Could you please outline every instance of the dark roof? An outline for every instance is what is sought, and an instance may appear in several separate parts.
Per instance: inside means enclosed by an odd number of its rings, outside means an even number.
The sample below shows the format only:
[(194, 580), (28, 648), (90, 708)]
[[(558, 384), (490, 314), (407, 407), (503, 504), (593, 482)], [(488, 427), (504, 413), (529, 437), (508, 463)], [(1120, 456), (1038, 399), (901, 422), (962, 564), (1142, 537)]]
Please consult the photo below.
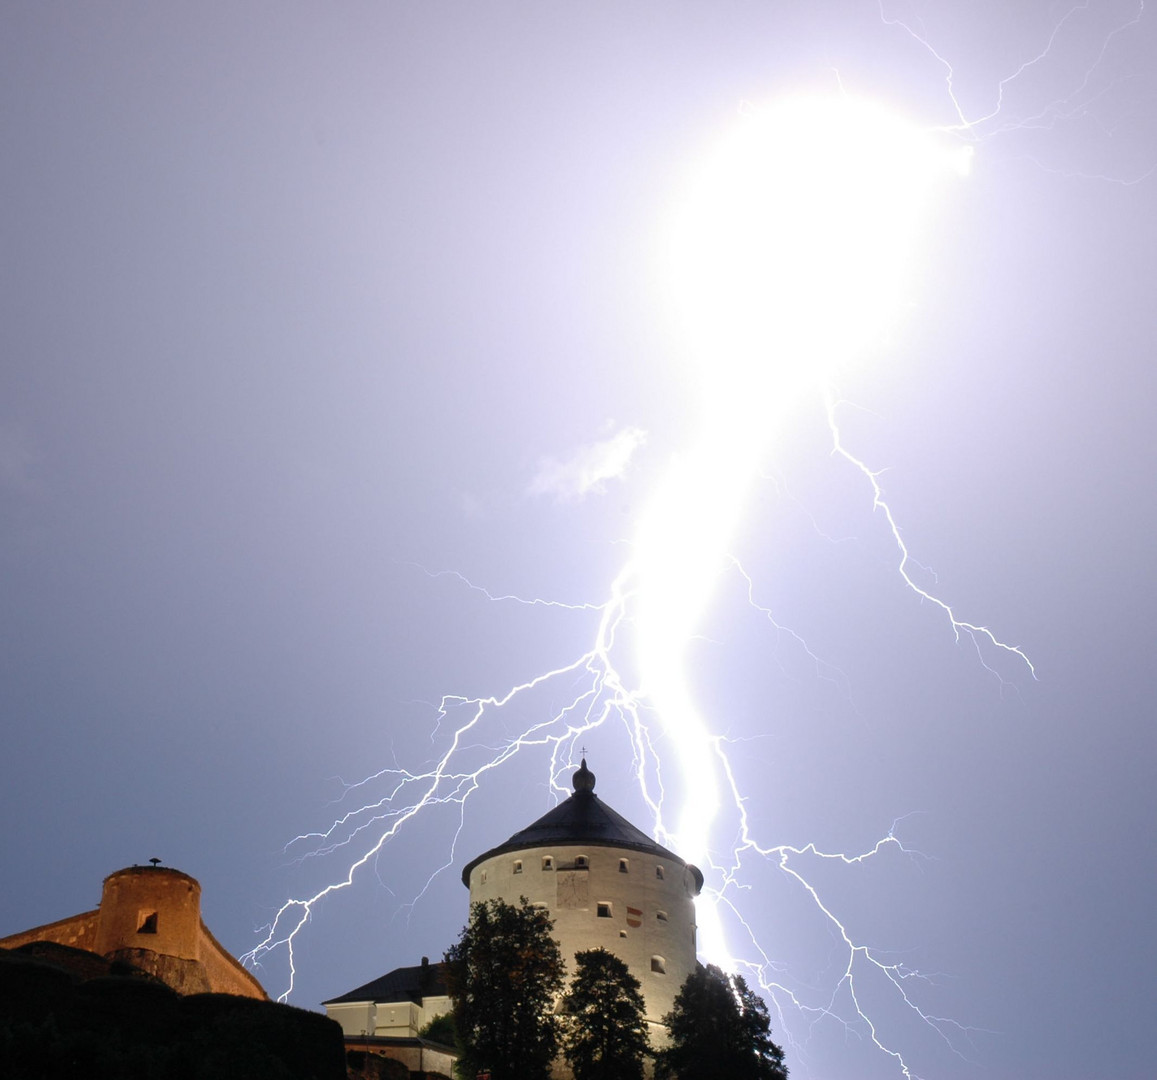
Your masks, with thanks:
[(321, 1004), (326, 1005), (349, 1002), (371, 1001), (381, 1003), (409, 1001), (419, 1005), (424, 997), (446, 996), (448, 992), (445, 977), (445, 964), (424, 962), (420, 965), (395, 969), (366, 984)]
[(587, 767), (585, 758), (572, 780), (575, 789), (572, 795), (533, 823), (513, 835), (504, 843), (478, 856), (466, 865), (462, 873), (462, 882), (468, 886), (470, 873), (477, 864), (499, 854), (532, 848), (568, 845), (603, 846), (628, 849), (655, 855), (680, 865), (685, 865), (684, 860), (660, 845), (599, 799), (593, 792), (595, 776)]

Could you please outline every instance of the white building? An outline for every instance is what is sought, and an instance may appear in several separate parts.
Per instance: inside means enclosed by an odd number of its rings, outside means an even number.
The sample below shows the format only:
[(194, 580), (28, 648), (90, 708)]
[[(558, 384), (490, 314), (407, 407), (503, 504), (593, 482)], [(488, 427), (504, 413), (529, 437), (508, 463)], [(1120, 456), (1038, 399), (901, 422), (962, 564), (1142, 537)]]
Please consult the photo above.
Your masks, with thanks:
[(360, 1051), (401, 1061), (413, 1072), (437, 1072), (451, 1076), (456, 1055), (452, 1048), (417, 1035), (436, 1016), (451, 1012), (452, 1007), (444, 979), (444, 963), (433, 963), (423, 957), (420, 965), (395, 969), (364, 985), (323, 1003), (328, 1017), (341, 1024), (347, 1051)]
[[(575, 953), (600, 946), (620, 957), (641, 983), (654, 1046), (666, 1040), (661, 1021), (696, 963), (696, 927), (694, 901), (704, 882), (700, 871), (643, 833), (594, 794), (595, 778), (584, 760), (572, 779), (574, 791), (570, 797), (498, 846), (473, 859), (463, 870), (462, 879), (469, 889), (471, 903), (498, 899), (516, 905), (521, 896), (549, 911), (568, 975), (573, 974)], [(342, 1025), (348, 1046), (359, 1044), (390, 1056), (432, 1019), (451, 1010), (441, 966), (423, 959), (421, 966), (398, 969), (324, 1004), (328, 1015)]]
[(568, 974), (573, 973), (575, 952), (601, 946), (621, 958), (641, 983), (653, 1040), (660, 1043), (665, 1032), (656, 1029), (696, 964), (696, 930), (694, 900), (703, 885), (702, 873), (638, 829), (594, 794), (595, 778), (584, 760), (573, 778), (574, 792), (569, 798), (497, 847), (473, 859), (462, 872), (472, 903), (496, 899), (516, 904), (521, 896), (549, 910)]
[(323, 1003), (329, 1017), (340, 1023), (346, 1036), (365, 1036), (391, 1038), (412, 1038), (434, 1018), (451, 1011), (451, 1002), (447, 993), (442, 962), (433, 964), (424, 956), (420, 965), (395, 969), (364, 985)]

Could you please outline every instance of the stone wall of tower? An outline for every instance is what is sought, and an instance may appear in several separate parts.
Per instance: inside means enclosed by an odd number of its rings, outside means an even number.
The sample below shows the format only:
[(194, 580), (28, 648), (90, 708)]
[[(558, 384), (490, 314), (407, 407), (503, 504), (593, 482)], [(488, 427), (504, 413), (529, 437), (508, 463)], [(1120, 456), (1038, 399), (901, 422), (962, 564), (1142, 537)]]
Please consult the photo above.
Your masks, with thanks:
[(194, 878), (177, 870), (159, 867), (131, 867), (111, 874), (104, 880), (100, 912), (100, 920), (94, 951), (106, 956), (126, 950), (145, 950), (184, 960), (197, 960), (201, 922), (200, 907), (200, 885)]
[(658, 1026), (696, 962), (694, 897), (699, 889), (693, 871), (677, 860), (667, 860), (656, 854), (609, 846), (559, 844), (551, 847), (533, 847), (495, 855), (476, 864), (469, 873), (470, 902), (498, 899), (516, 904), (521, 896), (549, 911), (570, 979), (576, 952), (600, 946), (622, 959), (641, 984), (654, 1040), (661, 1043), (665, 1030)]

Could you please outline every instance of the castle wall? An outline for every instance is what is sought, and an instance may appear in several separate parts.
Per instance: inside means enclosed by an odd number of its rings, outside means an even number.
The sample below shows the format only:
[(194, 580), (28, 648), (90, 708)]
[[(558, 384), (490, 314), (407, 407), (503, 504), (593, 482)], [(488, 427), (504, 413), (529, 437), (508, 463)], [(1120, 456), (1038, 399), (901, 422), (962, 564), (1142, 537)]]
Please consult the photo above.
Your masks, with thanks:
[(200, 885), (193, 877), (173, 869), (149, 866), (125, 868), (106, 877), (99, 909), (0, 939), (0, 947), (11, 949), (36, 941), (47, 941), (90, 951), (106, 958), (122, 960), (157, 977), (182, 994), (213, 992), (235, 994), (263, 1000), (267, 997), (259, 982), (222, 948), (202, 922), (200, 915)]
[(399, 1061), (413, 1072), (438, 1072), (448, 1076), (454, 1076), (455, 1055), (417, 1038), (397, 1039), (347, 1037), (344, 1043), (347, 1051), (362, 1051), (368, 1054), (375, 1054)]
[(574, 974), (574, 953), (599, 946), (621, 958), (641, 984), (653, 1037), (659, 1043), (666, 1031), (658, 1026), (696, 963), (694, 898), (699, 884), (683, 862), (625, 848), (566, 844), (501, 853), (472, 867), (469, 882), (471, 903), (496, 899), (515, 904), (521, 896), (549, 910), (569, 977)]
[(219, 944), (202, 922), (200, 928), (198, 951), (200, 962), (203, 966), (211, 991), (218, 993), (225, 993), (265, 1000), (267, 996), (259, 981)]
[(0, 939), (0, 948), (14, 949), (33, 942), (44, 941), (96, 952), (95, 947), (99, 910), (93, 910), (62, 920), (5, 937)]

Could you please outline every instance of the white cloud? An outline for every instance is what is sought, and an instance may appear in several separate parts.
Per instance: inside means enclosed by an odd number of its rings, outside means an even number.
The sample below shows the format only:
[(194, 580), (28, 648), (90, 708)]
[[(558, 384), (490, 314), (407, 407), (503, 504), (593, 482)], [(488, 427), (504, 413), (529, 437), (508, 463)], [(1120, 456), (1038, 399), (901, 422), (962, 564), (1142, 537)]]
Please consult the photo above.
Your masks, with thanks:
[(552, 458), (543, 458), (527, 492), (532, 495), (551, 495), (561, 502), (580, 499), (592, 492), (599, 494), (605, 491), (605, 481), (622, 477), (635, 451), (646, 440), (646, 433), (638, 427), (627, 427), (610, 438), (580, 447), (567, 459), (562, 461)]

